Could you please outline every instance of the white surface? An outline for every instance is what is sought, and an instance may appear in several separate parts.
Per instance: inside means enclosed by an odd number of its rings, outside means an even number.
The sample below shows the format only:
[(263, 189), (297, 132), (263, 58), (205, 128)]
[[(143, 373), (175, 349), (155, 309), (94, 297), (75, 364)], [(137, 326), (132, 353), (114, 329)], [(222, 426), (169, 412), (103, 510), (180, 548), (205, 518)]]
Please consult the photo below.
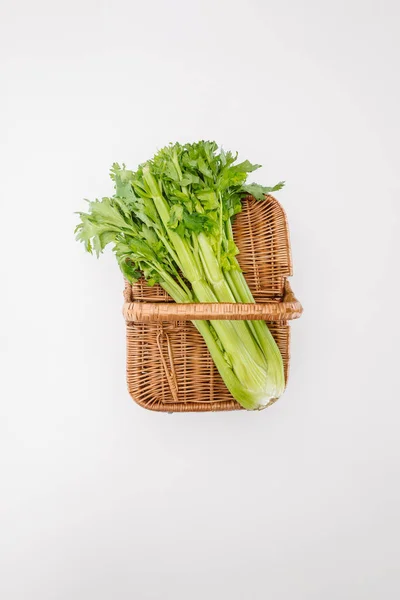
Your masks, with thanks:
[[(397, 599), (400, 594), (399, 561), (399, 455), (398, 302), (399, 250), (395, 238), (399, 228), (399, 6), (397, 2), (309, 1), (96, 2), (87, 0), (22, 2), (2, 2), (0, 35), (3, 89), (1, 101), (1, 394), (1, 597), (5, 600), (126, 600), (230, 600)], [(96, 262), (74, 241), (72, 230), (84, 200), (111, 192), (108, 169), (115, 159), (133, 167), (171, 140), (189, 141), (208, 137), (240, 152), (240, 156), (265, 165), (256, 178), (265, 185), (285, 178), (288, 186), (279, 196), (289, 216), (295, 269), (292, 285), (305, 307), (304, 317), (293, 325), (291, 381), (283, 400), (264, 413), (166, 415), (149, 413), (133, 404), (126, 391), (124, 324), (121, 315), (122, 281), (111, 254)]]

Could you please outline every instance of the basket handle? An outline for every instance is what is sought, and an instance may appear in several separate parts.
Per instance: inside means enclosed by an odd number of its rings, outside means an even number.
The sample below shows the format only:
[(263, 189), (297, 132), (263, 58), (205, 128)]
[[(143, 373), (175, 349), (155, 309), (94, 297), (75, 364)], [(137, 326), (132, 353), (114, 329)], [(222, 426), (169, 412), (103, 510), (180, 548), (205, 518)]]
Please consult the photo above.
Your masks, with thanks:
[(255, 304), (239, 303), (190, 303), (182, 304), (170, 302), (159, 302), (155, 303), (141, 302), (125, 302), (123, 309), (123, 314), (126, 322), (140, 322), (159, 321), (180, 320), (184, 321), (191, 320), (255, 320), (278, 321), (295, 319), (300, 317), (303, 311), (301, 304), (295, 297), (287, 280), (285, 280), (283, 302), (259, 303)]

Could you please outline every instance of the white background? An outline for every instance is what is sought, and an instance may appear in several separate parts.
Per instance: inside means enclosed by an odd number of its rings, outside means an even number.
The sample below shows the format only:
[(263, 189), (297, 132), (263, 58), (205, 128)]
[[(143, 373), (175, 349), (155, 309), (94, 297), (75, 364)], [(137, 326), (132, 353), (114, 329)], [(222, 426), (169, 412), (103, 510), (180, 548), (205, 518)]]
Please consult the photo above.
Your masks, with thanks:
[[(399, 354), (398, 350), (399, 206), (399, 23), (400, 9), (397, 1), (237, 1), (99, 2), (87, 0), (21, 2), (8, 0), (1, 5), (1, 285), (1, 561), (0, 596), (5, 600), (201, 600), (399, 599)], [(74, 211), (85, 209), (84, 199), (111, 193), (108, 169), (113, 161), (126, 162), (132, 169), (169, 141), (192, 141), (210, 138), (264, 166), (257, 179), (267, 185), (286, 178), (287, 187), (279, 196), (289, 217), (295, 273), (291, 284), (306, 308), (302, 320), (294, 322), (290, 387), (277, 405), (262, 413), (238, 413), (170, 415), (147, 412), (132, 403), (125, 386), (125, 334), (122, 316), (122, 278), (110, 253), (97, 262), (73, 241)]]

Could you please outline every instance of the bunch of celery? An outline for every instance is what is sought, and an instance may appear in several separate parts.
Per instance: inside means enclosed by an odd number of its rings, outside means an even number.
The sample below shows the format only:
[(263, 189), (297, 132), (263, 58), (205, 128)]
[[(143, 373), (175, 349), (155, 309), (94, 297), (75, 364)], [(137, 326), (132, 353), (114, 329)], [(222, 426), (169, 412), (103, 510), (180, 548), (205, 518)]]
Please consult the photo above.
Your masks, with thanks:
[[(247, 174), (260, 167), (247, 161), (236, 163), (237, 155), (219, 150), (215, 142), (201, 141), (193, 144), (175, 144), (164, 148), (134, 172), (114, 164), (110, 172), (115, 184), (115, 194), (89, 203), (89, 213), (80, 213), (80, 223), (76, 226), (77, 240), (84, 242), (87, 251), (100, 254), (108, 243), (113, 243), (117, 260), (123, 274), (131, 282), (143, 276), (151, 286), (158, 282), (176, 302), (237, 302), (252, 303), (254, 300), (236, 259), (238, 251), (232, 235), (232, 219), (241, 209), (241, 199), (249, 193), (261, 201), (266, 193), (281, 189), (282, 182), (271, 188), (246, 183)], [(283, 358), (264, 321), (197, 321), (193, 323), (202, 335), (217, 367), (228, 388), (236, 400), (246, 409), (259, 409), (265, 407), (271, 399), (278, 398), (284, 390)]]

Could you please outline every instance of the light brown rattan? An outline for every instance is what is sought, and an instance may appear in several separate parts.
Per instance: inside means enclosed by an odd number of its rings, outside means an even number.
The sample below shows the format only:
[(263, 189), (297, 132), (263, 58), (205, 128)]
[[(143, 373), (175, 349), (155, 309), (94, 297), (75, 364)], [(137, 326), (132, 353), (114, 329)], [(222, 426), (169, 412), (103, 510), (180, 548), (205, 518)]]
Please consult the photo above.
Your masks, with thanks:
[(238, 259), (257, 304), (176, 304), (159, 285), (150, 287), (142, 280), (132, 286), (127, 283), (124, 291), (125, 302), (123, 311), (127, 324), (127, 378), (129, 393), (138, 404), (152, 410), (170, 412), (234, 410), (241, 408), (227, 389), (215, 366), (203, 339), (190, 321), (192, 319), (265, 319), (269, 328), (279, 347), (283, 358), (286, 382), (288, 377), (290, 353), (290, 331), (286, 320), (300, 317), (303, 309), (295, 297), (286, 278), (292, 274), (292, 264), (286, 215), (275, 198), (269, 196), (260, 203), (249, 197), (243, 202), (243, 210), (236, 218), (234, 224), (234, 237), (240, 252)]
[(143, 302), (124, 303), (123, 313), (126, 321), (133, 322), (165, 321), (178, 320), (184, 321), (197, 320), (255, 320), (278, 321), (300, 318), (302, 312), (302, 308), (299, 302), (294, 296), (288, 280), (285, 284), (283, 302), (275, 302), (251, 304), (237, 303), (206, 303), (182, 304), (166, 302), (151, 303)]

